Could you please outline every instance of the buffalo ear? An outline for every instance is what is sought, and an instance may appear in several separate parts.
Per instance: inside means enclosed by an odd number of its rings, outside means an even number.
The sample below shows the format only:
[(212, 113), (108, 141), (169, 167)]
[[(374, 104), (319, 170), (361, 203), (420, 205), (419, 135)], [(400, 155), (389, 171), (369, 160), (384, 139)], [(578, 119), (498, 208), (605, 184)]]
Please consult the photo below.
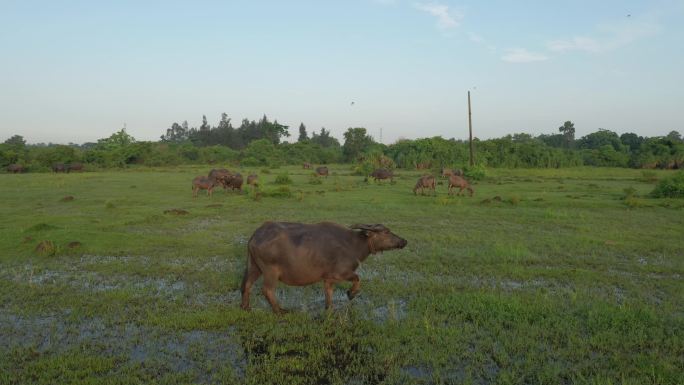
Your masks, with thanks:
[(358, 229), (362, 230), (376, 232), (380, 232), (388, 229), (384, 225), (380, 224), (356, 224), (349, 227), (352, 229)]

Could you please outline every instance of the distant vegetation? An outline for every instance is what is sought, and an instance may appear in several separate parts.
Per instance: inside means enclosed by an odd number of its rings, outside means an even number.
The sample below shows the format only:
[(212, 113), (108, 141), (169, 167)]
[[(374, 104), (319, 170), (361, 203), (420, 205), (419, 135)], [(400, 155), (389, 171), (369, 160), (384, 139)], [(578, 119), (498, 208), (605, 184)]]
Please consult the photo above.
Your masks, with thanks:
[[(202, 126), (189, 128), (187, 122), (173, 124), (157, 142), (137, 141), (123, 129), (94, 143), (60, 145), (56, 144), (27, 144), (23, 137), (16, 134), (0, 145), (0, 165), (3, 169), (11, 164), (20, 163), (29, 171), (48, 171), (52, 164), (79, 162), (98, 168), (112, 168), (133, 165), (160, 166), (186, 164), (235, 164), (272, 167), (309, 162), (316, 164), (337, 163), (354, 163), (358, 174), (366, 174), (375, 167), (396, 167), (412, 169), (434, 169), (444, 166), (464, 167), (468, 162), (468, 141), (436, 137), (411, 140), (402, 139), (390, 145), (379, 144), (361, 127), (350, 128), (345, 132), (343, 145), (324, 128), (310, 134), (303, 123), (299, 124), (297, 140), (290, 142), (289, 127), (263, 117), (258, 121), (243, 120), (240, 126), (235, 128), (225, 113), (216, 126), (211, 126), (204, 116)], [(476, 161), (480, 167), (533, 168), (558, 168), (584, 165), (593, 166), (647, 168), (681, 168), (684, 163), (684, 142), (680, 133), (675, 131), (660, 137), (642, 137), (632, 133), (618, 134), (604, 128), (576, 140), (574, 124), (568, 120), (558, 130), (558, 134), (533, 136), (523, 133), (485, 140), (475, 139)]]

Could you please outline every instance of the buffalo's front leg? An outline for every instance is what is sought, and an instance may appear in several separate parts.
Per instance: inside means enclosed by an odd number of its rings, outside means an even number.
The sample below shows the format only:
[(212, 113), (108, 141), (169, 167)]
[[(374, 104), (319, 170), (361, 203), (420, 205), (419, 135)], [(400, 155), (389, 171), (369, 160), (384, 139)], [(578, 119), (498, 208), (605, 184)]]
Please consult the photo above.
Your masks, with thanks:
[(324, 280), (325, 305), (326, 310), (327, 309), (332, 309), (332, 297), (334, 286), (334, 281), (332, 280)]
[(348, 299), (351, 300), (356, 297), (356, 296), (360, 290), (360, 280), (357, 274), (355, 273), (348, 278), (348, 280), (352, 282), (352, 286), (347, 292)]

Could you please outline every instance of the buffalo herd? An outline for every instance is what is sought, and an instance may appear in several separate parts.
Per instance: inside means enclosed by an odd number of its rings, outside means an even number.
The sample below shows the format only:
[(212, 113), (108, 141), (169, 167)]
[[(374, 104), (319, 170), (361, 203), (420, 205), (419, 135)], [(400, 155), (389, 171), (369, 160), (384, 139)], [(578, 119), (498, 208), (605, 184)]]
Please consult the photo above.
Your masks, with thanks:
[[(242, 188), (244, 181), (242, 175), (239, 173), (233, 173), (226, 169), (212, 169), (207, 176), (198, 176), (193, 179), (192, 186), (193, 196), (196, 197), (199, 190), (207, 190), (207, 195), (212, 196), (213, 188), (221, 185), (226, 192), (229, 188), (232, 191), (238, 190), (238, 192), (242, 192)], [(253, 174), (249, 174), (247, 181), (247, 185), (257, 186), (257, 175)]]

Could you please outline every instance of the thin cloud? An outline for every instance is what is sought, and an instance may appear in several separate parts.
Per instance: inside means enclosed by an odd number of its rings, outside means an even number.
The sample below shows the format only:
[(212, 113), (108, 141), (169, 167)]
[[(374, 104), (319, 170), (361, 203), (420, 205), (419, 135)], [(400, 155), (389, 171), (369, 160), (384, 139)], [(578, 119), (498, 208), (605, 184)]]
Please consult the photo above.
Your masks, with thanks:
[(464, 17), (462, 13), (449, 9), (449, 6), (436, 3), (418, 3), (414, 5), (417, 9), (430, 14), (437, 19), (437, 26), (442, 29), (451, 29), (459, 26), (461, 21)]
[(481, 36), (475, 33), (470, 32), (467, 34), (470, 41), (480, 44), (485, 42), (485, 39)]
[(541, 53), (531, 52), (525, 49), (519, 48), (513, 48), (509, 49), (506, 49), (504, 54), (501, 58), (503, 61), (513, 63), (527, 63), (544, 61), (549, 60), (547, 56)]
[(661, 32), (662, 28), (659, 24), (651, 21), (638, 21), (631, 18), (628, 20), (603, 24), (597, 27), (600, 36), (596, 37), (577, 36), (567, 39), (555, 40), (548, 43), (547, 47), (550, 51), (562, 53), (573, 51), (580, 51), (592, 53), (600, 53), (621, 48), (639, 40), (656, 35)]
[(568, 40), (558, 40), (552, 41), (547, 44), (548, 49), (554, 52), (561, 52), (574, 51), (572, 50), (591, 52), (593, 53), (602, 51), (602, 46), (599, 42), (592, 38), (578, 36)]

